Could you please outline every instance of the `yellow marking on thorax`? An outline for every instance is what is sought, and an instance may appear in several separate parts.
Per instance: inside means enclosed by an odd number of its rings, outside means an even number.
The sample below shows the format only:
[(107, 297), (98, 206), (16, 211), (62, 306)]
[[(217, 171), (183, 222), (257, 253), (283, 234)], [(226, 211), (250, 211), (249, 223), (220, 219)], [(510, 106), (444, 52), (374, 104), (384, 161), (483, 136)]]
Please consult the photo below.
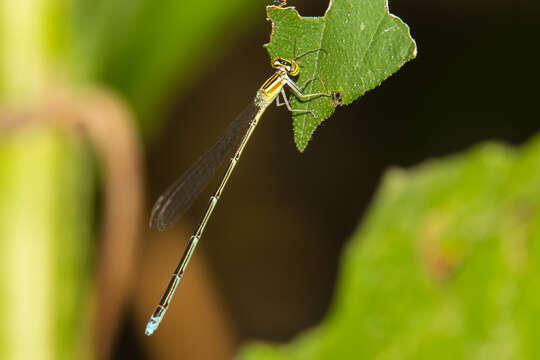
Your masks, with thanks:
[(261, 87), (259, 90), (265, 94), (266, 96), (270, 98), (276, 95), (277, 95), (283, 86), (283, 80), (279, 73), (276, 72), (276, 73), (269, 78)]

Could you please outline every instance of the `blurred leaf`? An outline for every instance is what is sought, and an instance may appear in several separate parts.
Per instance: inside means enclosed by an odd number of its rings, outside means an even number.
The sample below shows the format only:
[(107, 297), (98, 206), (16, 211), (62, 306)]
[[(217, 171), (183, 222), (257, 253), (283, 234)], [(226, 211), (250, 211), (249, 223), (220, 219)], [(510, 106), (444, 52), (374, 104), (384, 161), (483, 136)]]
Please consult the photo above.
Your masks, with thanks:
[(0, 358), (4, 360), (27, 359), (90, 359), (92, 344), (89, 334), (89, 318), (88, 309), (92, 231), (93, 199), (93, 181), (91, 159), (85, 145), (64, 134), (42, 128), (29, 128), (2, 134), (0, 138), (0, 274), (0, 315), (5, 326), (0, 329)]
[(335, 300), (326, 318), (320, 326), (307, 332), (289, 345), (281, 346), (254, 344), (247, 346), (238, 358), (243, 360), (278, 359), (535, 359), (540, 352), (540, 263), (540, 136), (517, 151), (499, 144), (484, 144), (462, 154), (439, 160), (433, 160), (411, 170), (392, 169), (387, 173), (370, 211), (345, 250)]
[[(309, 50), (322, 49), (321, 51), (310, 53), (298, 59), (302, 69), (298, 78), (298, 84), (302, 85), (311, 78), (317, 78), (306, 86), (304, 93), (326, 92), (324, 84), (329, 91), (340, 93), (343, 104), (349, 104), (369, 90), (377, 86), (386, 78), (398, 70), (403, 64), (416, 56), (416, 44), (410, 35), (408, 26), (397, 17), (389, 13), (387, 0), (333, 0), (323, 17), (301, 17), (294, 7), (283, 8), (268, 6), (268, 16), (274, 25), (270, 43), (266, 45), (271, 57), (280, 56), (286, 58), (292, 58)], [(324, 120), (333, 114), (335, 108), (330, 98), (324, 97), (302, 102), (292, 95), (292, 108), (313, 110), (315, 116), (306, 113), (293, 116), (295, 141), (299, 150), (303, 151), (316, 128)]]
[(55, 0), (31, 1), (22, 6), (18, 0), (0, 0), (0, 57), (0, 95), (5, 99), (13, 99), (24, 103), (50, 90), (48, 86), (102, 84), (112, 88), (127, 99), (136, 112), (145, 133), (157, 127), (164, 116), (165, 106), (171, 99), (171, 94), (186, 89), (213, 60), (235, 37), (239, 32), (247, 30), (254, 21), (263, 21), (265, 0), (206, 0), (161, 1), (145, 0)]
[[(256, 1), (250, 0), (209, 0), (202, 2), (198, 0), (167, 0), (161, 1), (145, 0), (127, 1), (117, 0), (113, 1), (101, 1), (94, 8), (94, 2), (82, 1), (77, 9), (78, 27), (87, 39), (88, 47), (80, 49), (82, 53), (94, 60), (89, 63), (91, 77), (107, 84), (126, 96), (130, 103), (136, 110), (144, 130), (149, 131), (158, 125), (164, 115), (164, 107), (170, 99), (171, 90), (184, 90), (213, 60), (234, 37), (240, 30), (247, 30), (252, 22), (264, 19), (263, 0)], [(256, 8), (260, 9), (257, 17)], [(99, 25), (96, 29), (94, 21)]]

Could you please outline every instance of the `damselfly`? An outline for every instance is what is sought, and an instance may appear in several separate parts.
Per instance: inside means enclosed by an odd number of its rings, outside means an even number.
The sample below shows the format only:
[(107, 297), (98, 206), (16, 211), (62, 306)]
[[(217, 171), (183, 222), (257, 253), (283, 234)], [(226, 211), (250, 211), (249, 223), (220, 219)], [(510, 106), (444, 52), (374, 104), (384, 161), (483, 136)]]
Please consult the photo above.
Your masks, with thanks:
[[(199, 240), (228, 180), (238, 161), (260, 118), (268, 106), (276, 100), (277, 106), (286, 105), (287, 109), (294, 113), (308, 113), (314, 115), (311, 110), (292, 109), (284, 89), (286, 85), (299, 99), (304, 101), (323, 96), (331, 97), (331, 94), (324, 93), (302, 94), (303, 88), (314, 79), (308, 80), (303, 86), (299, 86), (290, 78), (299, 75), (300, 68), (296, 60), (301, 56), (321, 50), (317, 49), (308, 51), (290, 60), (279, 57), (273, 58), (271, 65), (276, 71), (259, 89), (254, 99), (244, 110), (228, 127), (225, 132), (215, 145), (211, 148), (158, 198), (152, 210), (150, 220), (150, 226), (162, 231), (177, 222), (184, 212), (188, 209), (207, 183), (211, 176), (217, 169), (232, 146), (240, 141), (236, 150), (214, 195), (210, 197), (210, 202), (198, 226), (190, 238), (187, 246), (158, 305), (147, 324), (145, 333), (150, 336), (157, 328), (162, 320)], [(281, 94), (283, 102), (278, 101)]]

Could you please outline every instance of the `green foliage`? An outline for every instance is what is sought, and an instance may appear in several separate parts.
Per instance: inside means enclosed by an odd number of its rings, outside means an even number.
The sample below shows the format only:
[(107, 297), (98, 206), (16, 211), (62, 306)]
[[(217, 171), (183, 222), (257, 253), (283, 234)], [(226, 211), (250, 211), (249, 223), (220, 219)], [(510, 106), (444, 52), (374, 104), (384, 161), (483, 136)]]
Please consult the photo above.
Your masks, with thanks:
[(23, 130), (15, 130), (0, 137), (0, 271), (0, 315), (4, 324), (0, 331), (0, 359), (90, 359), (89, 317), (87, 313), (89, 297), (90, 266), (93, 216), (94, 194), (91, 158), (85, 144), (63, 133), (40, 127), (28, 127)]
[[(237, 33), (248, 28), (254, 21), (262, 21), (264, 0), (205, 0), (160, 1), (148, 0), (44, 0), (22, 7), (17, 0), (0, 0), (0, 7), (6, 11), (0, 14), (0, 96), (5, 100), (26, 101), (40, 95), (45, 86), (51, 85), (51, 79), (66, 81), (71, 85), (104, 85), (111, 88), (124, 97), (134, 109), (145, 135), (158, 127), (172, 90), (179, 92), (188, 87), (215, 57), (234, 39)], [(258, 8), (259, 16), (251, 16)]]
[[(165, 0), (161, 1), (147, 0), (126, 1), (122, 0), (109, 0), (89, 1), (79, 0), (74, 7), (75, 19), (75, 27), (80, 44), (74, 44), (77, 49), (77, 64), (84, 64), (83, 73), (93, 81), (103, 82), (125, 96), (136, 111), (144, 131), (152, 131), (160, 122), (164, 115), (163, 108), (171, 100), (167, 97), (173, 89), (178, 92), (188, 87), (198, 76), (232, 40), (239, 31), (244, 30), (253, 22), (264, 18), (262, 7), (265, 0), (204, 0)], [(248, 16), (254, 13), (259, 8), (259, 16)]]
[[(112, 88), (134, 109), (143, 131), (147, 134), (159, 126), (169, 96), (187, 87), (235, 36), (238, 32), (263, 19), (262, 1), (242, 0), (164, 0), (42, 0), (38, 1), (0, 0), (0, 108), (23, 108), (22, 124), (6, 115), (0, 120), (5, 122), (0, 140), (0, 274), (0, 316), (5, 324), (0, 331), (0, 359), (84, 359), (92, 357), (92, 340), (89, 333), (92, 306), (87, 305), (90, 272), (94, 270), (90, 265), (94, 206), (92, 175), (94, 164), (85, 151), (87, 145), (52, 130), (54, 124), (38, 117), (31, 120), (51, 128), (36, 129), (29, 125), (28, 116), (35, 113), (33, 106), (59, 89), (73, 92), (76, 99), (78, 89), (90, 87)], [(261, 16), (246, 17), (258, 7)]]
[[(266, 45), (271, 57), (278, 56), (292, 58), (308, 50), (319, 49), (323, 50), (308, 54), (298, 59), (302, 68), (297, 81), (300, 86), (313, 77), (317, 79), (306, 86), (304, 93), (329, 92), (339, 92), (343, 104), (349, 104), (369, 90), (377, 86), (386, 78), (398, 70), (403, 64), (416, 56), (416, 44), (410, 35), (408, 26), (397, 17), (389, 13), (386, 0), (333, 0), (323, 17), (301, 17), (294, 8), (268, 7), (268, 16), (273, 24), (273, 31), (270, 43)], [(294, 108), (312, 110), (316, 116), (304, 113), (293, 116), (295, 141), (299, 150), (303, 151), (317, 126), (334, 112), (335, 107), (332, 99), (324, 97), (304, 102), (292, 97), (291, 101)]]
[(246, 347), (238, 358), (243, 360), (282, 359), (534, 359), (540, 351), (540, 345), (537, 340), (540, 335), (540, 175), (540, 137), (517, 150), (498, 144), (484, 144), (462, 154), (439, 160), (432, 160), (412, 170), (393, 169), (388, 172), (368, 215), (352, 238), (344, 253), (336, 297), (327, 317), (320, 326), (307, 332), (289, 345), (281, 346), (254, 344)]

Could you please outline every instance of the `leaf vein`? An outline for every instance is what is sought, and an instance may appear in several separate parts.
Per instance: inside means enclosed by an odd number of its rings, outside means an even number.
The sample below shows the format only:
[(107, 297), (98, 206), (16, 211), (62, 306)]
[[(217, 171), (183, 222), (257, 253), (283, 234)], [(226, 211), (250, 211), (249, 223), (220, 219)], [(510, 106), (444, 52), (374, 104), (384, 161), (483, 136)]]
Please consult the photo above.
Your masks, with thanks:
[(366, 50), (363, 55), (359, 62), (361, 64), (365, 63), (364, 62), (364, 60), (368, 53), (379, 31), (381, 25), (386, 15), (384, 12), (380, 19), (367, 47)]
[[(302, 129), (302, 142), (304, 146), (306, 145), (308, 140), (308, 136), (306, 132), (306, 125), (308, 121), (305, 117), (304, 119)], [(321, 32), (320, 38), (318, 43), (321, 48), (322, 48), (323, 37), (324, 37), (326, 27), (327, 23), (323, 21), (323, 26)], [(318, 74), (318, 65), (320, 56), (320, 50), (317, 54), (315, 62), (314, 70), (314, 74)], [(312, 91), (313, 87), (313, 82), (307, 85)], [(308, 103), (307, 106), (308, 109), (311, 109), (310, 103)]]

